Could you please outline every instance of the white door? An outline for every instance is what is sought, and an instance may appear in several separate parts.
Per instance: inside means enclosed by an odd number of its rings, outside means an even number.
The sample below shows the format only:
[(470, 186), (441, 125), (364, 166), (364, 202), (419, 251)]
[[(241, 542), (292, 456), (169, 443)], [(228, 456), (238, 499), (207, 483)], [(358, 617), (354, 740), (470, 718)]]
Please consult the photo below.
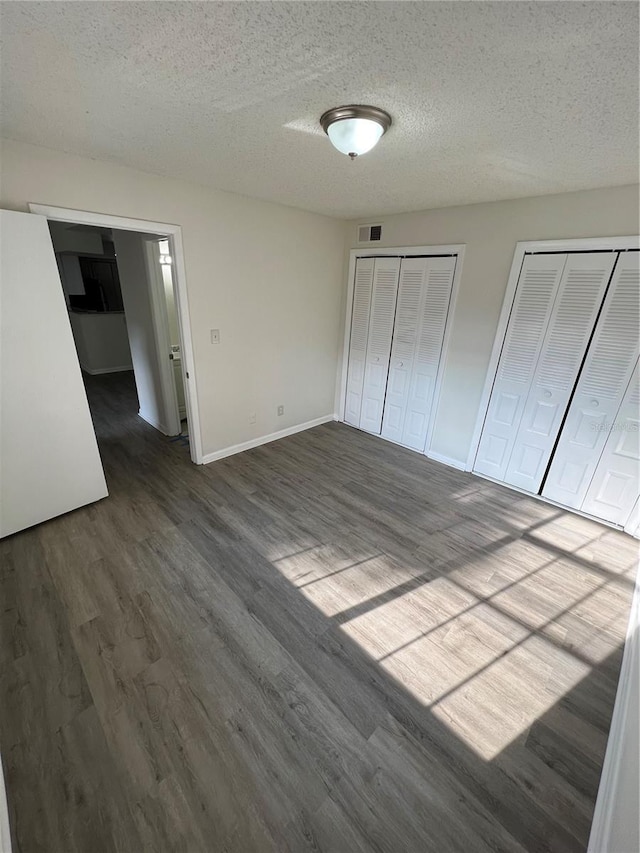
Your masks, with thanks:
[(602, 302), (617, 256), (617, 252), (568, 254), (541, 349), (503, 481), (533, 493), (538, 493), (548, 465)]
[(46, 219), (41, 216), (1, 210), (0, 222), (0, 536), (5, 536), (102, 498), (108, 494), (72, 334), (63, 292)]
[(571, 507), (581, 508), (594, 473), (609, 434), (609, 426), (613, 423), (640, 352), (638, 337), (638, 326), (640, 310), (640, 276), (637, 252), (627, 252), (620, 255), (565, 422), (542, 493), (546, 497)]
[[(139, 405), (139, 415), (151, 425), (166, 435), (176, 435), (181, 431), (171, 360), (164, 288), (160, 273), (154, 268), (148, 243), (149, 235), (135, 232), (113, 229), (113, 236), (125, 313)], [(159, 267), (157, 256), (154, 263)]]
[(565, 254), (525, 255), (495, 378), (473, 470), (503, 482), (517, 434), (560, 281), (567, 258)]
[(393, 332), (400, 263), (400, 258), (375, 258), (370, 317), (361, 412), (359, 425), (362, 429), (380, 435), (381, 429)]
[(585, 512), (607, 521), (624, 526), (627, 522), (638, 498), (640, 490), (640, 396), (638, 365), (636, 361), (636, 366), (619, 409), (609, 427), (608, 437), (581, 509)]
[(345, 422), (359, 428), (369, 327), (369, 321), (373, 280), (374, 258), (359, 258), (356, 263), (348, 360), (346, 393), (345, 402)]
[(402, 261), (392, 348), (382, 430), (383, 436), (417, 450), (423, 450), (428, 430), (448, 313), (456, 261), (455, 257), (436, 257), (432, 258), (407, 258)]

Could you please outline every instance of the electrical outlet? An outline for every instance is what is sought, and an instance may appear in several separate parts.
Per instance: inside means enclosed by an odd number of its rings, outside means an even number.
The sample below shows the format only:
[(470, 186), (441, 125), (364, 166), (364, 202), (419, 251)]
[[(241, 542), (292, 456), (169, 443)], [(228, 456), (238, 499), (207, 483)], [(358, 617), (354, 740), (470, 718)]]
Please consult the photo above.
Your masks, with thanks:
[(219, 329), (212, 329), (210, 333), (211, 335), (211, 343), (214, 344), (219, 344), (220, 342), (220, 333)]
[(277, 407), (277, 415), (280, 416), (284, 415), (284, 407), (285, 406), (281, 405)]
[(256, 414), (257, 413), (253, 412), (249, 414), (249, 424), (256, 424)]

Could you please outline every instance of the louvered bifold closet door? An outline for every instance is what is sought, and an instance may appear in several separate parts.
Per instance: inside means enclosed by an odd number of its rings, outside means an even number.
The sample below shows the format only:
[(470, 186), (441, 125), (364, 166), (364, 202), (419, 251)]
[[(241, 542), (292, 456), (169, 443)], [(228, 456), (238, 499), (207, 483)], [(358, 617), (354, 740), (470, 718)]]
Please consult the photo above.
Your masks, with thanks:
[(474, 470), (500, 481), (504, 479), (533, 377), (558, 288), (567, 258), (565, 254), (525, 255), (518, 283), (474, 466)]
[(505, 475), (504, 482), (533, 493), (539, 492), (588, 345), (617, 256), (614, 252), (595, 252), (568, 255), (522, 416)]
[(607, 521), (624, 526), (627, 522), (637, 500), (640, 489), (640, 394), (638, 367), (637, 363), (629, 383), (621, 405), (610, 427), (603, 452), (581, 508), (585, 512)]
[(452, 257), (404, 258), (401, 267), (397, 309), (382, 430), (383, 436), (417, 450), (424, 450), (433, 405), (435, 386), (439, 368), (451, 296), (456, 259)]
[(380, 434), (381, 428), (393, 332), (400, 263), (400, 258), (376, 258), (374, 268), (370, 317), (361, 412), (359, 427), (373, 433)]
[(637, 252), (627, 252), (620, 255), (562, 430), (542, 493), (545, 497), (571, 507), (586, 509), (583, 504), (595, 470), (609, 435), (608, 428), (613, 423), (639, 354), (638, 332), (640, 308), (640, 276)]
[(374, 260), (370, 258), (362, 258), (357, 260), (356, 264), (352, 311), (350, 341), (348, 358), (347, 381), (345, 403), (345, 423), (358, 427), (360, 423), (360, 418), (369, 327), (369, 323), (374, 267)]

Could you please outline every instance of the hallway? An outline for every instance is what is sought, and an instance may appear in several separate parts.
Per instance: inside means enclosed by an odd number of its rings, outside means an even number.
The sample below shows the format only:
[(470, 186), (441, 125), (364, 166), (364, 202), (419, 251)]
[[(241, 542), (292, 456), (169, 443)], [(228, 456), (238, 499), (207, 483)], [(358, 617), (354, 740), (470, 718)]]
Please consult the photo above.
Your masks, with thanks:
[(336, 423), (328, 424), (202, 467), (192, 465), (186, 445), (171, 442), (138, 417), (132, 374), (85, 377), (110, 495), (107, 499), (1, 541), (0, 741), (16, 853), (98, 853), (104, 852), (275, 853), (309, 851), (415, 853), (585, 851), (615, 694), (637, 558), (637, 541), (615, 531)]

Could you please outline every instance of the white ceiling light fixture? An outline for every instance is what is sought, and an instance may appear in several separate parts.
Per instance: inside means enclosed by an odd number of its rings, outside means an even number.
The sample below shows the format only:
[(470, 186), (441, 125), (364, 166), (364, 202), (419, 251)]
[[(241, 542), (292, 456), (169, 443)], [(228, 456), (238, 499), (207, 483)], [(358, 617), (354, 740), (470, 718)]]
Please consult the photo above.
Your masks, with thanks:
[(335, 148), (352, 159), (371, 150), (391, 125), (392, 121), (389, 114), (378, 108), (366, 105), (350, 105), (330, 109), (321, 116), (320, 123)]

